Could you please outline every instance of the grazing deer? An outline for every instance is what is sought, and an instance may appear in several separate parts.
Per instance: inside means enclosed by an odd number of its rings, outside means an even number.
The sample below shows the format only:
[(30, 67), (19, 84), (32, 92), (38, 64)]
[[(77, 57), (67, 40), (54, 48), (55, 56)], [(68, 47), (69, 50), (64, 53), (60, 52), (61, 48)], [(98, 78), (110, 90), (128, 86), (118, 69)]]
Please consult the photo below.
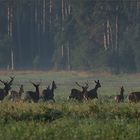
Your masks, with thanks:
[(100, 82), (98, 81), (100, 80), (94, 82), (96, 83), (95, 88), (90, 90), (85, 93), (85, 99), (87, 100), (97, 98), (98, 100), (98, 96), (97, 92), (98, 88), (102, 87), (101, 86)]
[(81, 91), (77, 89), (72, 89), (71, 91), (71, 95), (70, 93), (69, 99), (75, 99), (79, 101), (83, 101), (83, 100), (85, 97), (85, 95), (89, 86), (88, 87), (88, 83), (85, 84), (87, 85), (83, 86), (79, 85), (76, 81), (76, 85), (77, 85), (82, 88), (82, 91)]
[(27, 100), (31, 101), (32, 100), (34, 102), (38, 102), (39, 98), (39, 93), (40, 95), (39, 90), (40, 83), (36, 84), (32, 82), (31, 82), (34, 87), (35, 87), (35, 91), (26, 91), (25, 95), (26, 93), (26, 97), (23, 99), (24, 101)]
[(3, 100), (5, 96), (7, 96), (9, 92), (10, 88), (11, 90), (11, 86), (13, 83), (13, 81), (15, 77), (10, 77), (11, 80), (9, 82), (7, 81), (0, 80), (0, 83), (1, 81), (4, 85), (4, 88), (2, 89), (0, 89), (0, 100)]
[(125, 101), (124, 100), (124, 87), (122, 86), (120, 90), (120, 95), (116, 95), (115, 98), (114, 98), (117, 103)]
[(13, 89), (10, 93), (10, 97), (12, 101), (19, 101), (21, 98), (21, 96), (24, 92), (23, 85), (21, 85), (19, 91), (17, 92), (18, 91), (13, 91)]
[(128, 100), (131, 102), (139, 102), (140, 100), (140, 92), (131, 92), (128, 96)]
[(53, 100), (55, 103), (54, 95), (54, 91), (57, 87), (55, 82), (53, 80), (52, 85), (51, 89), (49, 85), (47, 88), (48, 89), (43, 90), (42, 93), (42, 97), (44, 101)]

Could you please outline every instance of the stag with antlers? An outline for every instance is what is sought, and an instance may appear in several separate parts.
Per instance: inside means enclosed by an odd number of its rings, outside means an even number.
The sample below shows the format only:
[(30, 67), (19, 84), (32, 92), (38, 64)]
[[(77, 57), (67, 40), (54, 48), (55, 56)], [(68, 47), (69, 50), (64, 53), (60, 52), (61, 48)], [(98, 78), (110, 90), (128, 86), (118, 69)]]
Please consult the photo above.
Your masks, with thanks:
[(57, 87), (55, 81), (53, 81), (52, 84), (51, 89), (50, 86), (46, 87), (48, 88), (42, 91), (42, 97), (44, 101), (46, 101), (51, 100), (55, 102), (54, 95), (54, 91)]
[(7, 81), (0, 80), (0, 82), (4, 84), (4, 88), (2, 89), (0, 89), (0, 100), (3, 100), (5, 97), (6, 96), (8, 95), (9, 91), (10, 90), (13, 83), (13, 81), (15, 77), (10, 77), (11, 80), (9, 82)]
[(77, 89), (72, 89), (71, 91), (71, 95), (70, 93), (69, 99), (75, 99), (79, 101), (83, 101), (83, 100), (85, 97), (85, 95), (87, 91), (88, 87), (88, 83), (85, 84), (85, 86), (81, 86), (77, 81), (76, 84), (77, 85), (82, 88), (82, 91), (81, 91)]
[(39, 90), (40, 83), (34, 84), (36, 83), (31, 82), (34, 87), (35, 87), (35, 91), (26, 91), (25, 96), (23, 100), (26, 101), (26, 100), (36, 102), (38, 102), (40, 93)]
[(85, 92), (85, 99), (88, 100), (96, 98), (98, 99), (98, 95), (97, 92), (98, 88), (102, 87), (101, 86), (100, 82), (98, 81), (100, 80), (94, 82), (96, 83), (96, 84), (94, 89), (88, 90), (90, 91)]

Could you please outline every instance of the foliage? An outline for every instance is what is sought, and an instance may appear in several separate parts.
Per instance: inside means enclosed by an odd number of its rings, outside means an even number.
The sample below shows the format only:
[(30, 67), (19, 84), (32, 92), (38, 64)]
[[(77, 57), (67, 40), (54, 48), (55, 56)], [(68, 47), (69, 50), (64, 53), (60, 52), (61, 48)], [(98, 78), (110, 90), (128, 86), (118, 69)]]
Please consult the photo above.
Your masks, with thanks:
[[(139, 0), (132, 1), (128, 0), (120, 0), (116, 1), (106, 0), (62, 0), (58, 1), (48, 0), (38, 0), (34, 1), (28, 0), (19, 0), (21, 1), (13, 0), (2, 0), (0, 3), (0, 50), (0, 62), (1, 68), (8, 64), (9, 58), (9, 54), (11, 46), (11, 39), (12, 41), (12, 47), (14, 51), (14, 63), (17, 68), (33, 68), (31, 67), (46, 68), (67, 69), (69, 65), (73, 70), (77, 69), (100, 70), (105, 71), (106, 69), (115, 73), (140, 71), (140, 66), (139, 62), (140, 58), (139, 39), (139, 27), (140, 7)], [(7, 40), (5, 36), (9, 36)], [(63, 47), (63, 55), (62, 52), (62, 45)], [(70, 51), (68, 53), (68, 47)]]
[(12, 43), (11, 39), (7, 36), (3, 37), (0, 41), (0, 66), (4, 66), (6, 67), (11, 64), (9, 63), (10, 61), (10, 57), (11, 59), (10, 54), (12, 47)]
[[(1, 131), (0, 138), (5, 139), (34, 139), (32, 140), (41, 139), (47, 139), (45, 138), (52, 139), (76, 139), (74, 140), (81, 139), (86, 139), (90, 140), (94, 139), (113, 140), (117, 139), (119, 140), (140, 139), (139, 130), (139, 126), (138, 128), (140, 115), (139, 104), (132, 104), (126, 103), (118, 105), (113, 103), (95, 103), (97, 102), (82, 103), (68, 102), (64, 104), (34, 104), (20, 103), (16, 104), (7, 102), (9, 103), (1, 103), (0, 122), (0, 129)], [(52, 110), (54, 110), (53, 113), (48, 113)], [(48, 122), (49, 120), (53, 120), (53, 122)], [(56, 110), (57, 107), (57, 112)], [(46, 118), (47, 115), (47, 120)]]
[(39, 56), (36, 56), (33, 61), (33, 65), (34, 69), (37, 69), (39, 67), (39, 63), (40, 59)]

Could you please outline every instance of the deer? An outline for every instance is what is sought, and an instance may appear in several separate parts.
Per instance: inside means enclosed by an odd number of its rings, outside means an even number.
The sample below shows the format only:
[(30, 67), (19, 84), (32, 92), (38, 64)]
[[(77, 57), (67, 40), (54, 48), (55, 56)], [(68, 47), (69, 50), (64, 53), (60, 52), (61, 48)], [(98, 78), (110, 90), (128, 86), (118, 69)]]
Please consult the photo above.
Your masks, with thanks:
[(22, 95), (24, 92), (23, 84), (22, 86), (21, 84), (18, 92), (13, 90), (10, 92), (10, 97), (12, 101), (19, 101), (20, 100)]
[(23, 100), (26, 101), (27, 100), (35, 102), (35, 103), (38, 102), (40, 93), (39, 90), (40, 83), (36, 84), (32, 82), (30, 83), (35, 87), (35, 91), (26, 91), (25, 94), (26, 95)]
[(140, 100), (140, 92), (131, 92), (130, 94), (129, 92), (128, 98), (129, 102), (139, 102)]
[(54, 95), (54, 91), (57, 87), (55, 81), (53, 81), (52, 84), (51, 89), (49, 85), (47, 88), (42, 91), (42, 97), (44, 101), (46, 101), (51, 100), (55, 102)]
[(0, 82), (4, 84), (4, 88), (2, 89), (0, 89), (0, 101), (2, 101), (8, 94), (11, 89), (11, 87), (13, 83), (13, 81), (15, 77), (10, 77), (11, 80), (9, 82), (7, 81), (0, 80)]
[(120, 95), (116, 95), (114, 98), (117, 103), (125, 101), (124, 100), (124, 88), (123, 85), (120, 89)]
[(74, 82), (77, 83), (75, 84), (82, 88), (82, 91), (81, 91), (77, 89), (71, 89), (71, 93), (70, 94), (69, 99), (75, 99), (79, 101), (83, 101), (85, 97), (85, 95), (89, 86), (88, 87), (88, 83), (85, 84), (85, 86), (81, 86), (78, 82)]
[(96, 98), (98, 99), (98, 95), (97, 92), (98, 88), (102, 87), (101, 86), (100, 81), (99, 83), (99, 79), (98, 81), (93, 81), (96, 83), (95, 88), (90, 90), (85, 93), (85, 99), (88, 100)]

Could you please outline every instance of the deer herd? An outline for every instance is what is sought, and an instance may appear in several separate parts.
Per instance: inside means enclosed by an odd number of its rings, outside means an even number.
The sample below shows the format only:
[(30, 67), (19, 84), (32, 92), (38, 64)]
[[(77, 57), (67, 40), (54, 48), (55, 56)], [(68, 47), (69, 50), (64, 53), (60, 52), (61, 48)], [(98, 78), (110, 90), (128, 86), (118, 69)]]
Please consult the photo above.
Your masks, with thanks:
[[(40, 81), (39, 83), (29, 82), (35, 87), (35, 91), (24, 91), (23, 85), (20, 85), (19, 91), (12, 90), (12, 85), (15, 77), (10, 77), (10, 79), (9, 81), (5, 81), (1, 80), (0, 81), (4, 86), (3, 88), (0, 88), (0, 101), (3, 101), (8, 95), (8, 98), (12, 101), (26, 101), (38, 103), (41, 99), (43, 101), (47, 101), (51, 100), (54, 102), (55, 102), (54, 95), (54, 91), (57, 87), (55, 81), (52, 81), (51, 87), (49, 86), (45, 89), (43, 90), (41, 96), (39, 91)], [(75, 82), (76, 85), (82, 89), (83, 90), (79, 90), (75, 88), (71, 89), (71, 90), (70, 94), (69, 99), (72, 99), (80, 101), (85, 101), (95, 99), (95, 98), (98, 99), (98, 95), (97, 91), (101, 86), (100, 82), (98, 79), (97, 81), (93, 81), (95, 82), (95, 86), (93, 89), (89, 90), (88, 91), (89, 85), (87, 81), (85, 84), (86, 85), (81, 85), (77, 82)], [(140, 100), (140, 92), (132, 92), (128, 94), (128, 98), (129, 102), (139, 102)], [(120, 102), (124, 102), (124, 89), (123, 85), (120, 89), (120, 94), (116, 95), (114, 98), (115, 102), (120, 103)]]

